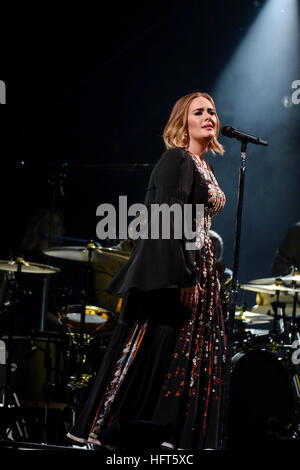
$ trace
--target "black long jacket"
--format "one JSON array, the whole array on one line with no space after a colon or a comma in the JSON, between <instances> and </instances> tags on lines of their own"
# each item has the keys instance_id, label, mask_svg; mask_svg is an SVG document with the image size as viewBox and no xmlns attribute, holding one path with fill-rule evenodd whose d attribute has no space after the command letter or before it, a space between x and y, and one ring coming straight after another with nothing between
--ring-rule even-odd
<instances>
[{"instance_id":1,"label":"black long jacket","mask_svg":"<svg viewBox=\"0 0 300 470\"><path fill-rule=\"evenodd\" d=\"M169 239L158 238L160 239L138 239L135 244L129 260L115 277L108 287L109 292L117 294L123 294L133 287L143 290L149 290L169 287L194 286L201 279L201 250L186 250L186 240L183 229L183 236L180 240L173 237ZM182 208L184 204L192 204L194 208L197 203L207 205L209 196L207 183L201 176L191 156L184 148L173 148L164 152L151 173L145 200L145 205L150 215L151 204L166 204L171 205L175 203L180 204ZM192 229L195 230L195 224Z\"/></svg>"}]
</instances>

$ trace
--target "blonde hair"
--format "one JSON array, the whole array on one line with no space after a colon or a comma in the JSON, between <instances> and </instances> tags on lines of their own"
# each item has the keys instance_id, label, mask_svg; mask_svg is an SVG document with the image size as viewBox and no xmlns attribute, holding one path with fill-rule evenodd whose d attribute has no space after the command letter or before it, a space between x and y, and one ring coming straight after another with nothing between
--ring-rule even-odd
<instances>
[{"instance_id":1,"label":"blonde hair","mask_svg":"<svg viewBox=\"0 0 300 470\"><path fill-rule=\"evenodd\" d=\"M176 102L173 108L169 119L164 129L163 136L164 141L167 148L180 147L187 148L189 143L188 128L188 110L191 103L196 97L203 97L209 100L216 112L215 103L213 99L209 94L201 92L193 92L182 97ZM217 113L216 113L217 121L216 135L212 138L207 147L206 151L210 150L213 154L218 153L223 155L225 151L224 147L218 142L217 137L219 133L220 123Z\"/></svg>"}]
</instances>

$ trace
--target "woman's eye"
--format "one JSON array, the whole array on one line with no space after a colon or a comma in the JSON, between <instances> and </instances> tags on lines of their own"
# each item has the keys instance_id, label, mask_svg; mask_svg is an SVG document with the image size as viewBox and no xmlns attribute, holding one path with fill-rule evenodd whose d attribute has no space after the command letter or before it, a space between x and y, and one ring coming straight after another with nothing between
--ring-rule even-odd
<instances>
[{"instance_id":1,"label":"woman's eye","mask_svg":"<svg viewBox=\"0 0 300 470\"><path fill-rule=\"evenodd\" d=\"M204 113L201 111L197 111L196 110L195 115L201 115ZM209 112L209 114L214 115L216 114L216 112L212 110L207 112Z\"/></svg>"}]
</instances>

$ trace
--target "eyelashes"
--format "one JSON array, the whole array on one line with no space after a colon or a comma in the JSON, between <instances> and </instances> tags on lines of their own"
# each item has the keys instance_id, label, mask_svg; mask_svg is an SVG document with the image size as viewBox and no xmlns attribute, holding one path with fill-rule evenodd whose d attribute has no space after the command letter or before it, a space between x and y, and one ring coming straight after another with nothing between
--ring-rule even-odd
<instances>
[{"instance_id":1,"label":"eyelashes","mask_svg":"<svg viewBox=\"0 0 300 470\"><path fill-rule=\"evenodd\" d=\"M202 111L198 111L193 114L197 115L202 115L203 112ZM209 114L214 115L216 115L216 112L214 111L209 111Z\"/></svg>"}]
</instances>

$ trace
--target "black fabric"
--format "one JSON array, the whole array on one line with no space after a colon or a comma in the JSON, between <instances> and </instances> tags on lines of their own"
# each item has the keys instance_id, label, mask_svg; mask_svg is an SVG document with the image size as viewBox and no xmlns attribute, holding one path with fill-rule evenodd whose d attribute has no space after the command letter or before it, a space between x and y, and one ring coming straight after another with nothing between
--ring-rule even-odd
<instances>
[{"instance_id":1,"label":"black fabric","mask_svg":"<svg viewBox=\"0 0 300 470\"><path fill-rule=\"evenodd\" d=\"M186 250L185 244L187 240L183 237L182 239L138 239L132 251L130 258L108 287L108 293L123 294L133 287L143 290L152 290L174 286L192 286L200 281L200 261L199 250ZM208 194L207 185L202 179L194 164L190 155L181 147L168 150L163 154L153 170L149 182L145 202L149 215L151 211L151 204L180 204L181 208L185 204L207 204Z\"/></svg>"},{"instance_id":2,"label":"black fabric","mask_svg":"<svg viewBox=\"0 0 300 470\"><path fill-rule=\"evenodd\" d=\"M171 357L178 329L186 317L186 313L179 307L179 289L164 289L156 291L142 292L132 288L127 294L124 299L119 321L113 333L107 350L97 374L96 380L90 392L89 397L80 411L73 428L71 434L83 440L87 440L102 396L112 377L115 365L121 354L133 325L137 322L149 321L149 327L134 367L126 379L116 404L114 412L122 422L130 418L142 420L151 419Z\"/></svg>"},{"instance_id":3,"label":"black fabric","mask_svg":"<svg viewBox=\"0 0 300 470\"><path fill-rule=\"evenodd\" d=\"M125 321L119 321L115 328L110 340L108 347L106 350L94 383L92 387L88 398L82 407L79 411L75 425L72 430L72 434L78 439L85 441L88 437L91 427L99 405L100 398L105 391L105 389L113 372L113 368L120 355L129 333L130 327Z\"/></svg>"}]
</instances>

